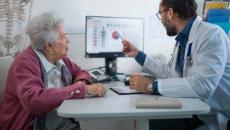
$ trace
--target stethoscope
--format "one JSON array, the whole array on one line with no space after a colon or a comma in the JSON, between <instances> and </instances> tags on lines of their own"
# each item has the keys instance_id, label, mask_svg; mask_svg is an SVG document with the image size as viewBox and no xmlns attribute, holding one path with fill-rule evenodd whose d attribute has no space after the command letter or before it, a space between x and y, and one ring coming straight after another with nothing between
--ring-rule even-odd
<instances>
[{"instance_id":1,"label":"stethoscope","mask_svg":"<svg viewBox=\"0 0 230 130\"><path fill-rule=\"evenodd\" d=\"M188 45L188 49L186 57L184 60L185 64L188 65L192 65L193 63L192 57L191 54L192 47L192 43L189 43ZM176 49L180 48L179 47L179 44L181 43L177 42L176 43L173 50L173 54L171 54L172 57L170 63L172 66L172 61L173 63L175 56L176 58Z\"/></svg>"}]
</instances>

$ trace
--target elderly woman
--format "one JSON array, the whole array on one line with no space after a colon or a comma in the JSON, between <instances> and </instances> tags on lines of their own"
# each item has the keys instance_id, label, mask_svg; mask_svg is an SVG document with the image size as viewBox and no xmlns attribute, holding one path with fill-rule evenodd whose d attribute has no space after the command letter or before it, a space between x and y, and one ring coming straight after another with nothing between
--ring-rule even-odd
<instances>
[{"instance_id":1,"label":"elderly woman","mask_svg":"<svg viewBox=\"0 0 230 130\"><path fill-rule=\"evenodd\" d=\"M33 45L21 53L16 57L10 68L7 79L4 100L0 107L0 130L27 130L31 129L48 130L76 130L80 129L79 123L73 120L59 117L56 113L55 108L59 106L64 100L71 99L84 99L86 94L98 96L105 96L107 90L100 84L90 84L90 76L87 72L82 70L82 69L67 58L68 42L64 29L62 20L54 13L45 13L34 18L28 26L28 33Z\"/></svg>"}]
</instances>

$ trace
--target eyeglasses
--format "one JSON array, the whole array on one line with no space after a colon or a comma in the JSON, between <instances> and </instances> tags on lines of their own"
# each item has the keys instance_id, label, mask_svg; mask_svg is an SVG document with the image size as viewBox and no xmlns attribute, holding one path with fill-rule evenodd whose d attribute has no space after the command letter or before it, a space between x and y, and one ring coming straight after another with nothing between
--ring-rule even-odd
<instances>
[{"instance_id":1,"label":"eyeglasses","mask_svg":"<svg viewBox=\"0 0 230 130\"><path fill-rule=\"evenodd\" d=\"M156 15L159 20L162 20L161 16L161 12L162 13L169 10L169 9L169 8L162 11L158 11L158 13Z\"/></svg>"}]
</instances>

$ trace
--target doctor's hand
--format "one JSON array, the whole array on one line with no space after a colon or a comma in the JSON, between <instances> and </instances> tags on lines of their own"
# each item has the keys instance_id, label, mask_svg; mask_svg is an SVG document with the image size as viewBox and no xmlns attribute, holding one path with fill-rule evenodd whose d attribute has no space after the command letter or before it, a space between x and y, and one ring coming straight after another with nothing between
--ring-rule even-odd
<instances>
[{"instance_id":1,"label":"doctor's hand","mask_svg":"<svg viewBox=\"0 0 230 130\"><path fill-rule=\"evenodd\" d=\"M130 86L131 87L129 88L134 89L140 92L145 93L153 93L151 92L147 89L147 87L148 85L152 83L152 81L148 78L144 77L143 75L137 74L133 74L132 76L131 74L129 80Z\"/></svg>"},{"instance_id":2,"label":"doctor's hand","mask_svg":"<svg viewBox=\"0 0 230 130\"><path fill-rule=\"evenodd\" d=\"M136 57L137 53L138 55L139 50L133 45L128 41L127 40L123 40L122 42L123 46L123 50L122 48L123 54L124 52L127 56L132 57Z\"/></svg>"},{"instance_id":3,"label":"doctor's hand","mask_svg":"<svg viewBox=\"0 0 230 130\"><path fill-rule=\"evenodd\" d=\"M101 96L105 96L107 92L107 89L101 84L92 84L90 85L86 85L86 93L89 95L93 95L101 97Z\"/></svg>"}]
</instances>

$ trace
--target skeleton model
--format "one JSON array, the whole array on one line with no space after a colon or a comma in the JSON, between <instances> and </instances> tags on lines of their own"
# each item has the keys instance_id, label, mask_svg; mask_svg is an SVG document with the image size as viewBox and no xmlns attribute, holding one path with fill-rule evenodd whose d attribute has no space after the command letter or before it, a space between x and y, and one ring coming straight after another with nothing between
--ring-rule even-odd
<instances>
[{"instance_id":1,"label":"skeleton model","mask_svg":"<svg viewBox=\"0 0 230 130\"><path fill-rule=\"evenodd\" d=\"M24 47L25 43L25 36L21 35L22 32L19 32L19 28L25 21L26 15L25 10L27 6L31 0L0 0L0 57L10 55L10 56L14 56L19 52L21 51L22 47Z\"/></svg>"}]
</instances>

